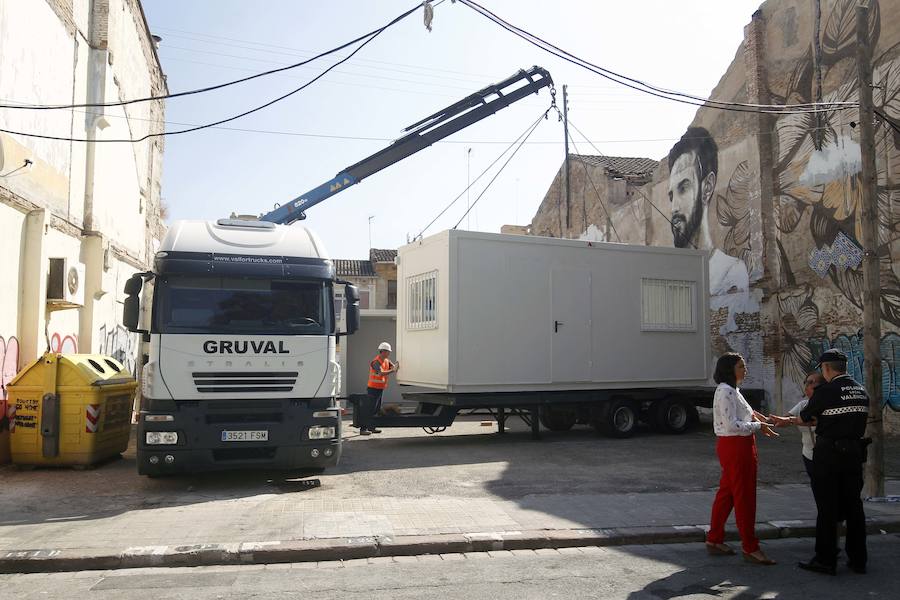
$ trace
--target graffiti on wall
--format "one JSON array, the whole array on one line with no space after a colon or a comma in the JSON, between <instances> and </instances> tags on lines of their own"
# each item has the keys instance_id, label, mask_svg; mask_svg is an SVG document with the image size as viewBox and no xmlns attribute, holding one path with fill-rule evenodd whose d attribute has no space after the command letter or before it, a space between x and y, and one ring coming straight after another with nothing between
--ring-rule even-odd
<instances>
[{"instance_id":1,"label":"graffiti on wall","mask_svg":"<svg viewBox=\"0 0 900 600\"><path fill-rule=\"evenodd\" d=\"M136 377L137 373L136 357L138 350L138 336L120 325L104 326L100 327L98 336L99 352L110 356L124 365L126 370Z\"/></svg>"},{"instance_id":2,"label":"graffiti on wall","mask_svg":"<svg viewBox=\"0 0 900 600\"><path fill-rule=\"evenodd\" d=\"M779 307L782 317L783 369L785 377L799 385L809 372L816 370L819 356L828 348L838 348L848 356L848 373L859 382L865 382L863 339L861 330L851 334L841 334L828 338L821 320L818 307L814 301L814 289L809 285L804 285L798 290L778 294ZM893 331L882 336L880 347L882 363L882 378L883 404L895 410L900 410L900 336Z\"/></svg>"},{"instance_id":3,"label":"graffiti on wall","mask_svg":"<svg viewBox=\"0 0 900 600\"><path fill-rule=\"evenodd\" d=\"M18 370L19 358L19 344L16 337L5 338L0 335L0 431L8 430L7 407L7 385L15 376Z\"/></svg>"},{"instance_id":4,"label":"graffiti on wall","mask_svg":"<svg viewBox=\"0 0 900 600\"><path fill-rule=\"evenodd\" d=\"M792 256L780 245L782 269L790 284L796 280L798 270L809 267L828 279L854 307L862 309L863 274L858 258L861 252L861 152L853 122L858 112L834 110L779 117L775 127L777 148L776 177L776 225L782 234L793 235L804 225L808 228L810 243L803 257ZM848 81L830 93L824 93L818 81L840 76L855 59L855 1L839 0L833 4L822 31L820 44L813 42L804 60L799 61L782 93L772 92L776 102L858 102L858 89L855 74L843 78ZM879 245L876 250L881 262L881 305L883 320L900 327L900 282L893 268L892 246L900 230L900 180L896 176L900 163L900 136L885 122L876 127L876 156ZM877 111L893 119L900 119L900 43L873 58L874 101ZM873 1L870 6L869 34L874 48L881 33L879 3Z\"/></svg>"},{"instance_id":5,"label":"graffiti on wall","mask_svg":"<svg viewBox=\"0 0 900 600\"><path fill-rule=\"evenodd\" d=\"M863 302L861 213L862 167L861 150L853 121L859 117L857 111L833 110L779 117L775 125L775 192L776 224L782 239L793 243L778 244L782 274L794 291L779 295L784 373L799 387L806 372L815 367L814 360L827 346L843 349L850 358L850 373L859 381L863 381L861 336L857 333L836 335L830 339L823 334L826 324L839 331L857 321ZM855 60L855 1L839 0L832 4L820 34L812 41L804 59L798 62L782 93L773 92L774 101L797 103L810 102L859 102L855 71L847 69ZM900 327L900 282L894 269L894 244L900 231L900 180L896 177L900 163L900 136L886 123L880 123L875 130L878 214L878 244L876 252L880 259L881 315L887 328ZM873 58L873 99L877 111L893 119L900 117L900 43ZM882 338L884 403L900 410L898 336L891 331ZM836 324L834 312L823 320L813 292L821 278L831 283L846 303L839 311ZM881 15L878 1L870 3L869 34L873 47L877 46L881 31ZM819 82L836 79L847 73L842 80L846 82L827 94ZM799 280L811 280L812 284L798 285Z\"/></svg>"},{"instance_id":6,"label":"graffiti on wall","mask_svg":"<svg viewBox=\"0 0 900 600\"><path fill-rule=\"evenodd\" d=\"M774 218L782 288L774 297L779 314L782 378L801 391L802 382L823 348L832 343L854 357L853 375L862 381L862 356L858 333L863 289L861 229L861 154L856 109L843 110L836 104L834 109L772 117L772 147ZM762 258L758 198L751 190L755 175L752 162L738 159L730 173L720 172L719 147L706 128L691 127L669 153L668 193L671 205L673 246L709 249L713 347L715 354L730 350L771 358L780 351L761 352L763 341L758 302L749 285L762 275ZM896 355L900 322L900 280L894 268L894 256L900 248L900 133L890 126L900 124L900 42L873 57L874 102L877 111L893 122L876 124L878 243L876 250L881 266L881 311L886 334L882 339L885 403L900 409L900 355ZM773 103L792 104L823 102L857 104L858 94L855 60L856 0L817 1L823 8L820 30L812 32L803 58L788 73L771 75L767 88ZM875 48L882 33L880 4L875 0L870 3L869 35ZM782 24L793 32L794 43L801 43L795 27Z\"/></svg>"},{"instance_id":7,"label":"graffiti on wall","mask_svg":"<svg viewBox=\"0 0 900 600\"><path fill-rule=\"evenodd\" d=\"M69 334L53 333L49 339L49 348L50 352L56 353L73 354L78 352L78 345L77 336L73 334Z\"/></svg>"},{"instance_id":8,"label":"graffiti on wall","mask_svg":"<svg viewBox=\"0 0 900 600\"><path fill-rule=\"evenodd\" d=\"M895 410L900 411L900 335L890 332L882 337L880 345L880 354L882 361L882 382L883 404ZM864 373L863 342L862 331L851 335L841 334L832 339L824 338L810 340L810 346L813 353L817 357L828 348L838 348L848 355L848 373L856 380L864 383L865 379ZM815 367L814 363L810 365L810 372Z\"/></svg>"}]
</instances>

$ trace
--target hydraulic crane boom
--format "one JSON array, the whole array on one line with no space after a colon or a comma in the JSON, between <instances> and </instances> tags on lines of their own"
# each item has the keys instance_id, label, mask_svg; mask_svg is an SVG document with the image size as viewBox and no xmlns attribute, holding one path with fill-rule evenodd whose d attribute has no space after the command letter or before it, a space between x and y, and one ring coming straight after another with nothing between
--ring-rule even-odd
<instances>
[{"instance_id":1,"label":"hydraulic crane boom","mask_svg":"<svg viewBox=\"0 0 900 600\"><path fill-rule=\"evenodd\" d=\"M305 210L320 203L337 193L373 174L396 163L527 96L553 84L550 74L543 68L535 66L526 71L522 70L501 82L489 86L463 99L404 129L405 135L382 150L345 169L332 179L268 213L261 216L260 220L281 224L289 224L295 221L305 219ZM523 82L527 82L519 87L514 86Z\"/></svg>"}]
</instances>

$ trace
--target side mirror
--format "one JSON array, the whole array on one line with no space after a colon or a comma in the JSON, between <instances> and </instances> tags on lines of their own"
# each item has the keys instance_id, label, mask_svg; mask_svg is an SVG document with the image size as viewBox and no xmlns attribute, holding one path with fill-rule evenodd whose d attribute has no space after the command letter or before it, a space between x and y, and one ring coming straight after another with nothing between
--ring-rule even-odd
<instances>
[{"instance_id":1,"label":"side mirror","mask_svg":"<svg viewBox=\"0 0 900 600\"><path fill-rule=\"evenodd\" d=\"M143 284L143 278L141 273L136 273L129 278L126 283L124 289L125 294L129 296L137 296L141 292Z\"/></svg>"},{"instance_id":2,"label":"side mirror","mask_svg":"<svg viewBox=\"0 0 900 600\"><path fill-rule=\"evenodd\" d=\"M152 276L150 273L136 273L129 278L126 283L124 289L126 296L124 303L123 318L123 324L129 331L139 333L147 333L147 331L140 328L140 295L145 277Z\"/></svg>"},{"instance_id":3,"label":"side mirror","mask_svg":"<svg viewBox=\"0 0 900 600\"><path fill-rule=\"evenodd\" d=\"M345 285L346 315L346 335L354 334L359 328L360 321L359 294L357 287L351 284Z\"/></svg>"},{"instance_id":4,"label":"side mirror","mask_svg":"<svg viewBox=\"0 0 900 600\"><path fill-rule=\"evenodd\" d=\"M132 332L144 332L139 328L140 310L140 300L138 296L134 295L127 295L124 301L123 320L124 327Z\"/></svg>"}]
</instances>

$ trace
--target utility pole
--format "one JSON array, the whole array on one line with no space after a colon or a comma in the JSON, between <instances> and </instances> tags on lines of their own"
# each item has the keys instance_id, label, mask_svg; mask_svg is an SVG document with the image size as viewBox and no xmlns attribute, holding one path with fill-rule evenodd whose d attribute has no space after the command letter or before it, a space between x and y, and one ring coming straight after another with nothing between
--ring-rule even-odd
<instances>
[{"instance_id":1,"label":"utility pole","mask_svg":"<svg viewBox=\"0 0 900 600\"><path fill-rule=\"evenodd\" d=\"M375 217L374 215L370 215L368 218L368 222L369 242L369 249L373 248L372 243L372 222Z\"/></svg>"},{"instance_id":2,"label":"utility pole","mask_svg":"<svg viewBox=\"0 0 900 600\"><path fill-rule=\"evenodd\" d=\"M565 233L561 233L561 237L565 237L571 225L570 220L570 207L571 203L570 184L570 166L569 157L568 134L567 101L567 85L563 85L563 107L564 129L565 153L565 176L566 198L566 226L567 230Z\"/></svg>"},{"instance_id":3,"label":"utility pole","mask_svg":"<svg viewBox=\"0 0 900 600\"><path fill-rule=\"evenodd\" d=\"M856 12L860 137L862 165L861 206L861 231L864 250L863 267L864 280L863 289L863 323L865 383L870 400L867 434L872 440L865 469L865 495L869 497L883 497L885 493L884 486L884 459L882 389L882 369L880 351L881 327L880 292L880 267L877 252L878 241L877 232L878 217L874 133L874 110L872 96L872 70L869 34L869 0L860 0Z\"/></svg>"}]
</instances>

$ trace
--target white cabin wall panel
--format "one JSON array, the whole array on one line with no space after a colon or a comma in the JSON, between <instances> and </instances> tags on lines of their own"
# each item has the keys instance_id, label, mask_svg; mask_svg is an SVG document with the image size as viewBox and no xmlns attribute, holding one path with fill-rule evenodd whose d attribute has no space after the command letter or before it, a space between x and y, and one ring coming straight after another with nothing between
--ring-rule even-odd
<instances>
[{"instance_id":1,"label":"white cabin wall panel","mask_svg":"<svg viewBox=\"0 0 900 600\"><path fill-rule=\"evenodd\" d=\"M449 343L451 327L450 294L450 254L449 237L445 232L402 248L398 252L398 289L397 346L394 357L402 364L397 376L398 382L413 385L445 387L449 379ZM437 271L437 328L413 329L409 326L410 316L409 278Z\"/></svg>"},{"instance_id":2,"label":"white cabin wall panel","mask_svg":"<svg viewBox=\"0 0 900 600\"><path fill-rule=\"evenodd\" d=\"M703 315L706 284L703 258L693 254L681 255L670 252L601 252L595 257L593 291L594 337L593 344L595 357L592 378L595 382L642 382L650 376L656 381L704 380L708 378L706 353L707 341ZM695 282L693 309L695 328L691 331L641 331L641 282L644 278L691 281Z\"/></svg>"},{"instance_id":3,"label":"white cabin wall panel","mask_svg":"<svg viewBox=\"0 0 900 600\"><path fill-rule=\"evenodd\" d=\"M706 384L710 375L705 291L708 287L705 256L698 251L613 244L589 244L579 241L452 231L400 249L401 278L441 268L441 316L454 315L451 327L425 331L406 331L405 297L401 301L400 326L404 367L400 380L411 383L426 383L453 392L684 386ZM657 331L641 329L641 280L645 278L694 282L693 327L688 331ZM453 278L449 283L449 308L447 304L448 282L443 273L448 255ZM442 387L435 373L448 364L449 376ZM449 347L449 355L440 354Z\"/></svg>"},{"instance_id":4,"label":"white cabin wall panel","mask_svg":"<svg viewBox=\"0 0 900 600\"><path fill-rule=\"evenodd\" d=\"M459 371L453 379L454 385L484 385L550 382L550 290L547 272L550 256L529 244L474 238L459 232L455 237L457 241L458 273L458 308L457 342L451 346Z\"/></svg>"}]
</instances>

